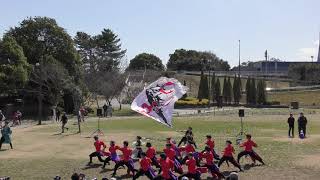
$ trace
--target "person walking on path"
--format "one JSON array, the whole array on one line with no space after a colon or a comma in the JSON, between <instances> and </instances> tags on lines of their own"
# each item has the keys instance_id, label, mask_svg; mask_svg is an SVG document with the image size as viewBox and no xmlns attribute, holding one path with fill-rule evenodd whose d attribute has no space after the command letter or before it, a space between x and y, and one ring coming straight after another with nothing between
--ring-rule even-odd
<instances>
[{"instance_id":1,"label":"person walking on path","mask_svg":"<svg viewBox=\"0 0 320 180\"><path fill-rule=\"evenodd\" d=\"M65 127L68 121L68 119L65 112L64 114L63 112L62 118L61 116L62 128L62 133L64 133L64 129L68 129L67 130L70 128Z\"/></svg>"},{"instance_id":2,"label":"person walking on path","mask_svg":"<svg viewBox=\"0 0 320 180\"><path fill-rule=\"evenodd\" d=\"M294 128L295 118L294 118L292 113L290 113L290 116L287 121L289 127L288 134L289 138L293 138L294 136Z\"/></svg>"}]
</instances>

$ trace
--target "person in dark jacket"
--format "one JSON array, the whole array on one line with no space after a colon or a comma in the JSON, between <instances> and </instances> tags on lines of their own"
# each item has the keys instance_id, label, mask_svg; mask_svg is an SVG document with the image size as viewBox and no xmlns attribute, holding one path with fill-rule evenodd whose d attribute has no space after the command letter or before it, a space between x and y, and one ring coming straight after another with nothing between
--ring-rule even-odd
<instances>
[{"instance_id":1,"label":"person in dark jacket","mask_svg":"<svg viewBox=\"0 0 320 180\"><path fill-rule=\"evenodd\" d=\"M290 113L290 116L287 121L289 127L288 134L289 138L292 137L293 139L294 135L294 128L295 118L294 118L292 113Z\"/></svg>"},{"instance_id":2,"label":"person in dark jacket","mask_svg":"<svg viewBox=\"0 0 320 180\"><path fill-rule=\"evenodd\" d=\"M62 128L62 133L64 133L64 129L68 129L67 130L70 128L65 127L68 121L68 119L66 113L63 113L62 118L61 116Z\"/></svg>"},{"instance_id":3,"label":"person in dark jacket","mask_svg":"<svg viewBox=\"0 0 320 180\"><path fill-rule=\"evenodd\" d=\"M306 131L307 119L302 112L301 114L300 112L300 117L298 119L298 131L299 135L302 130L304 137L306 136Z\"/></svg>"}]
</instances>

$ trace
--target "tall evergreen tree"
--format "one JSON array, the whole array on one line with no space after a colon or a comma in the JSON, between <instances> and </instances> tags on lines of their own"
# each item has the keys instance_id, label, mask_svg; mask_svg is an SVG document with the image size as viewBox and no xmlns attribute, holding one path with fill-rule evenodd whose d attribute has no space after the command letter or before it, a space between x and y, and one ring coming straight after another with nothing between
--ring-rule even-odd
<instances>
[{"instance_id":1,"label":"tall evergreen tree","mask_svg":"<svg viewBox=\"0 0 320 180\"><path fill-rule=\"evenodd\" d=\"M187 93L185 93L182 97L182 99L185 99L187 97ZM183 83L184 86L187 86L186 80L184 80Z\"/></svg>"},{"instance_id":2,"label":"tall evergreen tree","mask_svg":"<svg viewBox=\"0 0 320 180\"><path fill-rule=\"evenodd\" d=\"M203 98L208 99L209 97L209 92L208 79L207 75L204 75L203 80Z\"/></svg>"},{"instance_id":3,"label":"tall evergreen tree","mask_svg":"<svg viewBox=\"0 0 320 180\"><path fill-rule=\"evenodd\" d=\"M214 103L215 99L215 82L216 84L215 77L215 73L213 73L211 80L211 93L210 91L211 95L211 99Z\"/></svg>"},{"instance_id":4,"label":"tall evergreen tree","mask_svg":"<svg viewBox=\"0 0 320 180\"><path fill-rule=\"evenodd\" d=\"M204 86L203 82L204 76L203 71L201 71L200 81L198 90L198 94L197 98L200 100L204 99L203 98L203 86Z\"/></svg>"},{"instance_id":5,"label":"tall evergreen tree","mask_svg":"<svg viewBox=\"0 0 320 180\"><path fill-rule=\"evenodd\" d=\"M231 82L230 77L228 77L227 84L227 102L230 104L232 100L232 86Z\"/></svg>"},{"instance_id":6,"label":"tall evergreen tree","mask_svg":"<svg viewBox=\"0 0 320 180\"><path fill-rule=\"evenodd\" d=\"M263 80L259 80L257 87L257 103L260 104L265 104L266 102L266 96L265 85L265 81Z\"/></svg>"},{"instance_id":7,"label":"tall evergreen tree","mask_svg":"<svg viewBox=\"0 0 320 180\"><path fill-rule=\"evenodd\" d=\"M217 78L216 82L214 88L215 86L215 96L214 96L216 101L218 101L219 97L220 95L221 97L221 86L219 78Z\"/></svg>"},{"instance_id":8,"label":"tall evergreen tree","mask_svg":"<svg viewBox=\"0 0 320 180\"><path fill-rule=\"evenodd\" d=\"M228 87L227 83L227 79L228 78L224 77L223 86L223 94L224 102L227 102L228 98L228 93L227 95L228 92L227 87L228 89L227 85Z\"/></svg>"},{"instance_id":9,"label":"tall evergreen tree","mask_svg":"<svg viewBox=\"0 0 320 180\"><path fill-rule=\"evenodd\" d=\"M256 99L257 95L256 97L257 93L256 95L257 92L255 80L256 79L252 78L251 83L251 88L250 86L251 91L250 89L251 93L251 102L252 104L256 104L257 100Z\"/></svg>"},{"instance_id":10,"label":"tall evergreen tree","mask_svg":"<svg viewBox=\"0 0 320 180\"><path fill-rule=\"evenodd\" d=\"M239 104L241 96L241 80L239 76L239 78L235 75L234 79L233 88L233 92L234 102L235 104Z\"/></svg>"},{"instance_id":11,"label":"tall evergreen tree","mask_svg":"<svg viewBox=\"0 0 320 180\"><path fill-rule=\"evenodd\" d=\"M246 83L246 103L249 104L250 104L251 100L251 91L250 93L251 87L251 79L252 78L248 77Z\"/></svg>"}]
</instances>

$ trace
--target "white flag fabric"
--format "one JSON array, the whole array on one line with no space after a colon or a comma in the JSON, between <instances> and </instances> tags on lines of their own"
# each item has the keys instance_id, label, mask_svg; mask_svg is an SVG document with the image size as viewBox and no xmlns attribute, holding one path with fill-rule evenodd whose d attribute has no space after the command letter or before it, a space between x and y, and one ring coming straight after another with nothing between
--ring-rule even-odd
<instances>
[{"instance_id":1,"label":"white flag fabric","mask_svg":"<svg viewBox=\"0 0 320 180\"><path fill-rule=\"evenodd\" d=\"M188 88L182 85L177 79L171 78L161 77L156 81L152 83L143 90L133 101L131 105L131 109L141 114L151 118L157 121L170 127L172 127L172 115L174 107L174 103L185 94Z\"/></svg>"}]
</instances>

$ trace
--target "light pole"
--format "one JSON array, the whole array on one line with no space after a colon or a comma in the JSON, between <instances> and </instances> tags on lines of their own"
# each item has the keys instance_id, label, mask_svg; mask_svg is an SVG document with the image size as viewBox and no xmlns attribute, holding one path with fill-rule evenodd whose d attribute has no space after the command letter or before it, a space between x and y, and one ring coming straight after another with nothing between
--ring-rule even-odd
<instances>
[{"instance_id":1,"label":"light pole","mask_svg":"<svg viewBox=\"0 0 320 180\"><path fill-rule=\"evenodd\" d=\"M42 114L43 100L42 87L43 79L42 74L43 57L43 53L44 53L42 50L41 57L38 63L34 64L39 68L39 75L40 79L38 93L37 100L38 98L38 125L41 125ZM38 41L42 43L46 42L45 41L45 34L42 32L40 32L38 37L37 38Z\"/></svg>"},{"instance_id":2,"label":"light pole","mask_svg":"<svg viewBox=\"0 0 320 180\"><path fill-rule=\"evenodd\" d=\"M238 74L239 72L239 78L241 74L241 60L240 62L241 57L240 54L241 56L240 42L240 40L238 40L239 56L238 54L239 58L239 67L238 72L239 70Z\"/></svg>"}]
</instances>

